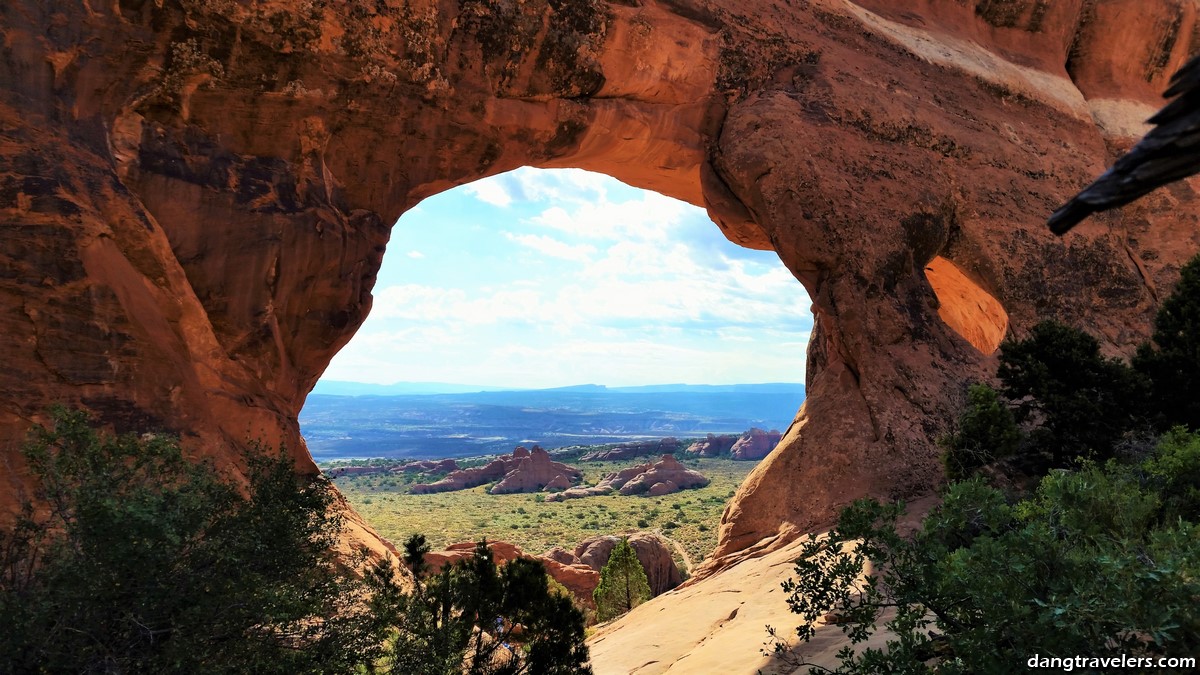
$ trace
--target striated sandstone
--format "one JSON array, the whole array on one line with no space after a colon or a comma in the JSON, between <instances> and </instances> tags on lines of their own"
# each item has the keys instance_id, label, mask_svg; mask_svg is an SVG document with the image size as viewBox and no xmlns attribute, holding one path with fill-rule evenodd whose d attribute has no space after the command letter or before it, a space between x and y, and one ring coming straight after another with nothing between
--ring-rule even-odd
<instances>
[{"instance_id":1,"label":"striated sandstone","mask_svg":"<svg viewBox=\"0 0 1200 675\"><path fill-rule=\"evenodd\" d=\"M1155 302L1175 284L1179 265L1198 250L1195 181L1179 183L1057 239L1041 225L1050 211L1085 184L1140 131L1169 75L1195 47L1197 5L1179 0L960 1L813 0L809 2L668 0L507 3L504 13L476 0L454 3L341 0L303 5L275 0L226 4L187 0L57 3L11 0L0 6L0 322L5 368L0 371L0 499L8 512L29 488L17 448L26 431L52 403L84 406L115 431L159 429L179 433L192 456L209 458L236 479L246 438L287 446L301 472L316 472L295 421L308 391L369 312L375 278L395 217L431 194L521 165L588 168L707 208L719 228L737 244L775 251L811 297L815 319L807 360L806 402L774 451L756 467L724 514L714 570L830 521L838 506L860 496L909 497L927 492L942 478L934 443L962 403L965 384L992 371L997 336L1022 336L1037 320L1053 317L1089 328L1111 354L1127 354L1148 335ZM355 534L384 549L368 528L358 522Z\"/></svg>"}]
</instances>

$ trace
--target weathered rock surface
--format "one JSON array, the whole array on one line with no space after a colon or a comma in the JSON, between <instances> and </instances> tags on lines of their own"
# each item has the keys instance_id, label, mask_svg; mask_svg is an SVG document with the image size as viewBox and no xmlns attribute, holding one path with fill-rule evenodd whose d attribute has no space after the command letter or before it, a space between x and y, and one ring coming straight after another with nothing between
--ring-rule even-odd
<instances>
[{"instance_id":1,"label":"weathered rock surface","mask_svg":"<svg viewBox=\"0 0 1200 675\"><path fill-rule=\"evenodd\" d=\"M545 450L535 445L532 450L519 445L511 455L500 455L483 466L456 470L437 482L414 484L411 489L412 494L428 494L468 489L493 482L498 482L489 492L496 494L539 491L553 484L553 489L561 489L579 481L583 475L579 470L559 462L552 461Z\"/></svg>"},{"instance_id":2,"label":"weathered rock surface","mask_svg":"<svg viewBox=\"0 0 1200 675\"><path fill-rule=\"evenodd\" d=\"M290 448L300 471L315 472L295 422L308 390L365 318L392 221L427 195L518 166L583 167L705 207L731 241L776 252L812 297L815 322L807 358L807 400L775 451L756 467L725 514L717 554L730 557L774 536L774 546L830 520L838 506L864 494L907 498L928 491L941 477L934 441L962 404L964 385L991 372L998 335L1022 336L1038 319L1053 317L1087 327L1111 354L1127 354L1148 335L1155 303L1175 283L1179 265L1197 251L1195 181L1176 184L1058 239L1045 232L1044 218L1139 134L1169 76L1195 46L1197 5L1179 0L1069 0L1065 2L928 0L900 5L886 0L558 2L539 0L505 4L366 1L213 3L188 0L57 3L11 0L0 6L0 331L5 367L0 370L0 449L7 512L29 486L17 449L28 427L53 403L85 406L118 431L160 429L179 433L190 451L237 475L239 449L249 437Z\"/></svg>"},{"instance_id":3,"label":"weathered rock surface","mask_svg":"<svg viewBox=\"0 0 1200 675\"><path fill-rule=\"evenodd\" d=\"M629 543L636 552L646 574L652 594L658 595L674 588L682 582L682 578L673 558L670 544L659 535L648 532L636 532L628 536ZM613 549L622 537L614 535L603 535L586 539L575 547L574 554L582 563L599 572L607 563Z\"/></svg>"},{"instance_id":4,"label":"weathered rock surface","mask_svg":"<svg viewBox=\"0 0 1200 675\"><path fill-rule=\"evenodd\" d=\"M659 455L676 452L679 447L679 440L670 436L656 440L638 441L619 444L615 447L607 450L600 450L584 454L579 461L583 462L596 461L610 461L628 459L648 455Z\"/></svg>"},{"instance_id":5,"label":"weathered rock surface","mask_svg":"<svg viewBox=\"0 0 1200 675\"><path fill-rule=\"evenodd\" d=\"M568 565L576 564L580 564L578 557L571 552L561 547L555 547L542 554L541 557L554 560L560 563Z\"/></svg>"},{"instance_id":6,"label":"weathered rock surface","mask_svg":"<svg viewBox=\"0 0 1200 675\"><path fill-rule=\"evenodd\" d=\"M730 449L730 454L734 459L743 460L759 460L768 455L776 446L782 435L778 430L765 431L757 428L752 428L743 434L733 445Z\"/></svg>"},{"instance_id":7,"label":"weathered rock surface","mask_svg":"<svg viewBox=\"0 0 1200 675\"><path fill-rule=\"evenodd\" d=\"M773 626L784 636L799 624L798 616L790 611L779 586L794 575L794 562L802 552L803 540L797 540L769 551L754 551L739 563L698 581L696 576L670 592L654 598L612 622L597 627L588 642L596 675L626 675L630 673L712 673L750 675L761 673L777 675L807 672L807 668L796 668L763 653L765 626ZM848 644L840 627L819 619L815 638L792 654L801 660L832 669L839 663L837 652ZM937 501L934 497L916 500L899 522L901 533L916 525ZM879 631L861 645L881 649L892 636L886 631Z\"/></svg>"},{"instance_id":8,"label":"weathered rock surface","mask_svg":"<svg viewBox=\"0 0 1200 675\"><path fill-rule=\"evenodd\" d=\"M610 494L614 491L611 486L602 482L594 486L582 486L572 487L545 497L546 502L556 502Z\"/></svg>"},{"instance_id":9,"label":"weathered rock surface","mask_svg":"<svg viewBox=\"0 0 1200 675\"><path fill-rule=\"evenodd\" d=\"M689 446L685 451L688 454L697 455L701 457L715 457L727 454L738 440L739 436L731 434L725 435L718 435L708 434L704 440L698 441Z\"/></svg>"}]
</instances>

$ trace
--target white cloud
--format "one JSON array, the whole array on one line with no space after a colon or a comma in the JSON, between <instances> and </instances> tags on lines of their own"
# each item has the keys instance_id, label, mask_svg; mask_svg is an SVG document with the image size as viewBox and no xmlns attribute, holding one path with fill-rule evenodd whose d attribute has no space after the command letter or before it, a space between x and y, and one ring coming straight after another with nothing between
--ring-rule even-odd
<instances>
[{"instance_id":1,"label":"white cloud","mask_svg":"<svg viewBox=\"0 0 1200 675\"><path fill-rule=\"evenodd\" d=\"M578 169L569 169L547 170L530 167L523 167L504 175L522 198L531 201L539 201L579 205L606 201L609 187L615 180L605 175Z\"/></svg>"},{"instance_id":2,"label":"white cloud","mask_svg":"<svg viewBox=\"0 0 1200 675\"><path fill-rule=\"evenodd\" d=\"M576 205L569 210L561 205L552 206L530 219L531 223L556 230L576 237L620 240L624 239L665 241L670 233L694 207L682 202L655 193L645 192L641 198L617 202L603 200Z\"/></svg>"},{"instance_id":3,"label":"white cloud","mask_svg":"<svg viewBox=\"0 0 1200 675\"><path fill-rule=\"evenodd\" d=\"M480 181L464 188L479 201L504 207L519 199L536 199L525 222L498 223L502 240L493 228L489 248L483 248L484 236L474 232L445 236L445 251L425 238L408 257L440 258L453 265L454 250L470 250L474 267L468 273L415 278L415 265L404 283L378 288L371 317L352 343L335 358L328 376L363 381L430 380L518 386L553 386L593 381L613 385L686 381L695 382L802 381L807 339L812 325L809 300L802 287L774 256L743 253L732 248L700 209L654 193L636 192L601 175L578 171L545 171L527 168ZM530 264L504 240L543 257ZM443 230L414 221L411 226L433 234Z\"/></svg>"},{"instance_id":4,"label":"white cloud","mask_svg":"<svg viewBox=\"0 0 1200 675\"><path fill-rule=\"evenodd\" d=\"M578 262L588 262L596 250L592 245L571 245L556 239L547 236L528 234L516 234L509 232L504 232L505 237L509 240L548 256Z\"/></svg>"},{"instance_id":5,"label":"white cloud","mask_svg":"<svg viewBox=\"0 0 1200 675\"><path fill-rule=\"evenodd\" d=\"M421 259L425 257L423 253L419 251L415 250L411 250L405 255L412 259Z\"/></svg>"},{"instance_id":6,"label":"white cloud","mask_svg":"<svg viewBox=\"0 0 1200 675\"><path fill-rule=\"evenodd\" d=\"M473 195L479 200L498 207L507 207L514 199L502 184L502 180L498 177L489 177L469 184L464 188L467 193Z\"/></svg>"}]
</instances>

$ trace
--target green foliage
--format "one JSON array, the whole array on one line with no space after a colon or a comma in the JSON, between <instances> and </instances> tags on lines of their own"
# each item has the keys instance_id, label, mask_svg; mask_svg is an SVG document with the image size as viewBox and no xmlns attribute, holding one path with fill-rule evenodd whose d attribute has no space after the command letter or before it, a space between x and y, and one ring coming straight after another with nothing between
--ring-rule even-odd
<instances>
[{"instance_id":1,"label":"green foliage","mask_svg":"<svg viewBox=\"0 0 1200 675\"><path fill-rule=\"evenodd\" d=\"M1028 655L1148 656L1193 654L1200 650L1200 620L1193 607L1200 590L1200 528L1178 515L1195 512L1200 503L1193 482L1200 468L1200 438L1177 430L1139 465L1086 463L1077 470L1049 474L1027 500L1012 504L1001 493L977 480L953 484L943 502L911 537L900 536L896 524L903 507L864 499L847 508L827 539L810 539L796 565L796 577L784 585L790 607L806 622L796 630L802 641L813 638L817 619L833 612L852 644L841 651L837 673L960 673L1017 672ZM854 649L874 632L882 621L893 634L884 648ZM776 648L786 655L787 647L780 640ZM863 578L866 563L872 571Z\"/></svg>"},{"instance_id":2,"label":"green foliage","mask_svg":"<svg viewBox=\"0 0 1200 675\"><path fill-rule=\"evenodd\" d=\"M591 673L584 638L584 617L567 595L551 590L542 562L519 557L498 568L486 541L479 541L472 556L442 569L436 576L417 579L412 593L403 593L391 578L385 579L386 592L378 594L377 612L397 619L397 630L388 643L387 657L375 665L377 671L408 675L501 675L525 673L532 675L586 675Z\"/></svg>"},{"instance_id":3,"label":"green foliage","mask_svg":"<svg viewBox=\"0 0 1200 675\"><path fill-rule=\"evenodd\" d=\"M1157 490L1168 518L1181 518L1194 522L1200 522L1200 436L1188 432L1180 426L1162 436L1155 454L1143 462L1145 480Z\"/></svg>"},{"instance_id":4,"label":"green foliage","mask_svg":"<svg viewBox=\"0 0 1200 675\"><path fill-rule=\"evenodd\" d=\"M1088 334L1057 322L1045 321L1034 327L1029 338L1021 341L1009 341L1002 345L998 375L1003 384L1001 393L1015 404L1015 415L1018 422L1034 426L1029 438L1034 462L1033 470L1066 466L1078 456L1104 458L1112 456L1114 446L1124 432L1138 425L1147 393L1145 382L1135 371L1118 359L1106 359L1100 355L1099 343Z\"/></svg>"},{"instance_id":5,"label":"green foliage","mask_svg":"<svg viewBox=\"0 0 1200 675\"><path fill-rule=\"evenodd\" d=\"M330 555L343 523L331 508L336 495L322 478L297 478L286 454L247 457L249 484L244 494L221 480L211 466L185 461L177 444L167 437L99 436L84 413L55 410L50 428L36 427L23 451L38 486L38 510L28 503L11 531L0 532L0 615L5 617L0 637L0 672L304 673L349 672L374 658L386 626L354 599L366 588Z\"/></svg>"},{"instance_id":6,"label":"green foliage","mask_svg":"<svg viewBox=\"0 0 1200 675\"><path fill-rule=\"evenodd\" d=\"M607 621L624 614L651 597L647 576L641 563L627 538L622 538L616 545L610 554L609 560L601 570L601 581L593 593L593 598L597 607L597 618L601 621Z\"/></svg>"},{"instance_id":7,"label":"green foliage","mask_svg":"<svg viewBox=\"0 0 1200 675\"><path fill-rule=\"evenodd\" d=\"M1018 449L1021 439L1021 434L1011 411L992 388L984 384L973 384L968 391L968 404L959 420L958 430L944 441L943 461L948 479L965 478L981 467L1011 455Z\"/></svg>"},{"instance_id":8,"label":"green foliage","mask_svg":"<svg viewBox=\"0 0 1200 675\"><path fill-rule=\"evenodd\" d=\"M1153 383L1153 410L1157 411L1160 429L1181 424L1195 430L1200 428L1200 256L1196 256L1182 268L1180 281L1171 295L1165 299L1154 320L1153 345L1145 344L1140 347L1133 361L1134 367Z\"/></svg>"},{"instance_id":9,"label":"green foliage","mask_svg":"<svg viewBox=\"0 0 1200 675\"><path fill-rule=\"evenodd\" d=\"M414 533L404 542L404 547L403 561L415 579L419 581L427 573L428 567L424 556L431 550L424 534Z\"/></svg>"}]
</instances>

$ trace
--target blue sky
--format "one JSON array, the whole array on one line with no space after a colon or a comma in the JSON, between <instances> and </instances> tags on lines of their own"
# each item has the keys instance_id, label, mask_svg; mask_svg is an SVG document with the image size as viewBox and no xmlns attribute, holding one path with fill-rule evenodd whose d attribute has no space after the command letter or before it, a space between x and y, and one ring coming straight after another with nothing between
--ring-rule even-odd
<instances>
[{"instance_id":1,"label":"blue sky","mask_svg":"<svg viewBox=\"0 0 1200 675\"><path fill-rule=\"evenodd\" d=\"M542 170L525 167L430 197L403 215L392 232L376 287L373 311L352 341L334 359L323 379L387 384L400 381L426 381L521 387L550 387L589 383L622 386L666 383L719 384L765 382L803 382L805 353L812 322L809 297L773 252L751 251L729 243L701 209L654 193L633 188L606 176L574 169Z\"/></svg>"}]
</instances>

